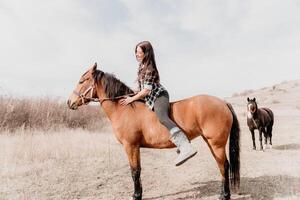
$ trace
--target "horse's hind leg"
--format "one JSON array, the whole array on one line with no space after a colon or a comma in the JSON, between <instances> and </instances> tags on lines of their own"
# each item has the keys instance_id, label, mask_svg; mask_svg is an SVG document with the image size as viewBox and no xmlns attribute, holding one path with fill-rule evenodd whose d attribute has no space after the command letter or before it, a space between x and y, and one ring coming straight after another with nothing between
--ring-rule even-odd
<instances>
[{"instance_id":1,"label":"horse's hind leg","mask_svg":"<svg viewBox=\"0 0 300 200\"><path fill-rule=\"evenodd\" d=\"M268 128L266 127L267 128L263 128L264 140L264 149L268 148L267 147L267 143L268 133Z\"/></svg>"},{"instance_id":2,"label":"horse's hind leg","mask_svg":"<svg viewBox=\"0 0 300 200\"><path fill-rule=\"evenodd\" d=\"M268 132L269 140L270 148L272 148L272 125L270 125L267 130Z\"/></svg>"},{"instance_id":3,"label":"horse's hind leg","mask_svg":"<svg viewBox=\"0 0 300 200\"><path fill-rule=\"evenodd\" d=\"M220 199L222 200L226 200L230 199L229 176L229 163L226 156L225 145L227 144L221 145L213 144L215 143L211 140L208 140L204 138L204 139L207 143L217 163L219 169L222 176L222 181Z\"/></svg>"},{"instance_id":4,"label":"horse's hind leg","mask_svg":"<svg viewBox=\"0 0 300 200\"><path fill-rule=\"evenodd\" d=\"M226 200L230 199L230 195L229 182L229 163L225 155L225 160L223 166L224 170L224 174L223 178L224 177L222 181L221 190L220 199L225 200Z\"/></svg>"},{"instance_id":5,"label":"horse's hind leg","mask_svg":"<svg viewBox=\"0 0 300 200\"><path fill-rule=\"evenodd\" d=\"M140 159L140 148L137 146L132 145L128 144L124 144L125 150L128 157L129 162L131 170L132 177L134 184L134 189L133 200L142 200L142 187L140 177L141 172Z\"/></svg>"}]
</instances>

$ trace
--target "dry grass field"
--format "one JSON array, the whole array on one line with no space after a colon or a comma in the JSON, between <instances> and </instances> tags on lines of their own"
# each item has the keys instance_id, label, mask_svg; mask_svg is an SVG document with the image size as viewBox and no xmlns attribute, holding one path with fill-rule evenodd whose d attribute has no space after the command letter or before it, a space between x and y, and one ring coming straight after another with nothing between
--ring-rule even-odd
<instances>
[{"instance_id":1,"label":"dry grass field","mask_svg":"<svg viewBox=\"0 0 300 200\"><path fill-rule=\"evenodd\" d=\"M133 191L133 185L127 159L122 147L115 139L109 125L99 131L76 128L65 127L57 129L42 130L23 129L12 132L2 127L0 137L0 199L87 199L116 200L129 199ZM250 90L236 94L224 100L232 103L240 121L241 131L241 186L239 191L232 192L232 199L244 200L257 199L273 200L278 199L300 200L300 80L287 82L257 90ZM219 198L220 176L215 162L206 144L200 137L191 142L198 151L197 155L187 163L179 167L174 167L173 162L176 157L175 149L163 150L142 149L141 157L142 161L142 181L145 200L179 200L200 199L211 200ZM253 151L250 133L246 124L246 100L248 96L257 98L258 106L265 106L271 108L275 115L275 122L273 132L273 148L263 151ZM256 131L256 142L258 145L258 135ZM108 122L104 120L102 126Z\"/></svg>"}]
</instances>

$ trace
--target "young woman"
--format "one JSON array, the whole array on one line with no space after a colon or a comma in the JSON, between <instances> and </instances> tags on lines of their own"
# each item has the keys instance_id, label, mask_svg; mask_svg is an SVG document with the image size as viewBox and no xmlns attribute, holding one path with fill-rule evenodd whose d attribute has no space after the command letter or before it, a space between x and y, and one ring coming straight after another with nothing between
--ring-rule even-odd
<instances>
[{"instance_id":1,"label":"young woman","mask_svg":"<svg viewBox=\"0 0 300 200\"><path fill-rule=\"evenodd\" d=\"M186 161L197 153L192 147L188 139L184 133L169 117L169 95L167 91L160 83L160 79L158 71L156 65L154 52L151 43L147 41L143 41L136 45L135 52L136 58L139 63L138 76L137 80L139 84L139 90L134 96L125 98L120 101L121 105L127 105L139 99L144 99L147 106L156 113L160 121L163 125L167 127L170 132L171 140L178 148L180 153L175 162L175 165L178 166Z\"/></svg>"}]
</instances>

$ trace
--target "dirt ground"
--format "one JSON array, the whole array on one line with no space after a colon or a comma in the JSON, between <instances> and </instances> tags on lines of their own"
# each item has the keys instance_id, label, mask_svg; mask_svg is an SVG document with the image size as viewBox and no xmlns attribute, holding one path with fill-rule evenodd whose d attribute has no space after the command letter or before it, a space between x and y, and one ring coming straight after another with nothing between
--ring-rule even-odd
<instances>
[{"instance_id":1,"label":"dirt ground","mask_svg":"<svg viewBox=\"0 0 300 200\"><path fill-rule=\"evenodd\" d=\"M89 133L78 130L55 133L42 133L9 135L4 133L0 135L0 199L87 199L118 200L129 199L133 191L133 184L127 159L121 145L116 140L111 132L101 133ZM300 199L300 100L299 96L300 92L299 81L282 84L272 87L236 95L225 100L232 103L234 108L237 113L241 128L241 188L237 191L232 191L232 199L244 200L257 199L271 200L276 199ZM175 149L163 150L142 149L141 157L142 161L142 172L141 176L143 187L144 200L158 200L162 199L175 200L204 199L209 200L217 199L220 192L220 175L216 163L202 138L198 138L192 141L193 146L198 150L198 154L185 164L179 167L172 166L176 155ZM275 122L273 130L273 148L264 151L252 150L251 136L246 124L246 100L247 96L251 97L255 96L258 100L258 105L270 107L275 112ZM256 131L256 143L258 147L258 135Z\"/></svg>"}]
</instances>

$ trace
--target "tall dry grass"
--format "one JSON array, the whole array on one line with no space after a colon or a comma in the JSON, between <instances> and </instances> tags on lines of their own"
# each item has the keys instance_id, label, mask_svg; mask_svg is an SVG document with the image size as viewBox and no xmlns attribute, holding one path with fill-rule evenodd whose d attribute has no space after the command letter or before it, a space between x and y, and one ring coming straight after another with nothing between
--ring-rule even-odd
<instances>
[{"instance_id":1,"label":"tall dry grass","mask_svg":"<svg viewBox=\"0 0 300 200\"><path fill-rule=\"evenodd\" d=\"M80 128L92 131L100 130L105 127L107 122L105 119L103 111L97 106L83 106L79 109L75 111L68 109L66 102L58 101L60 100L47 97L41 98L18 98L6 97L0 96L0 132L6 131L13 132L17 130L40 130L45 131L61 129L68 128L73 129Z\"/></svg>"},{"instance_id":2,"label":"tall dry grass","mask_svg":"<svg viewBox=\"0 0 300 200\"><path fill-rule=\"evenodd\" d=\"M60 200L67 199L114 199L109 196L105 198L103 192L107 196L112 191L104 189L111 179L122 170L128 173L128 180L130 180L128 162L121 145L117 143L113 135L109 132L102 131L96 134L92 132L78 129L62 129L58 131L43 131L19 132L15 135L5 131L0 136L0 200L4 199L15 200L34 200L55 199Z\"/></svg>"}]
</instances>

